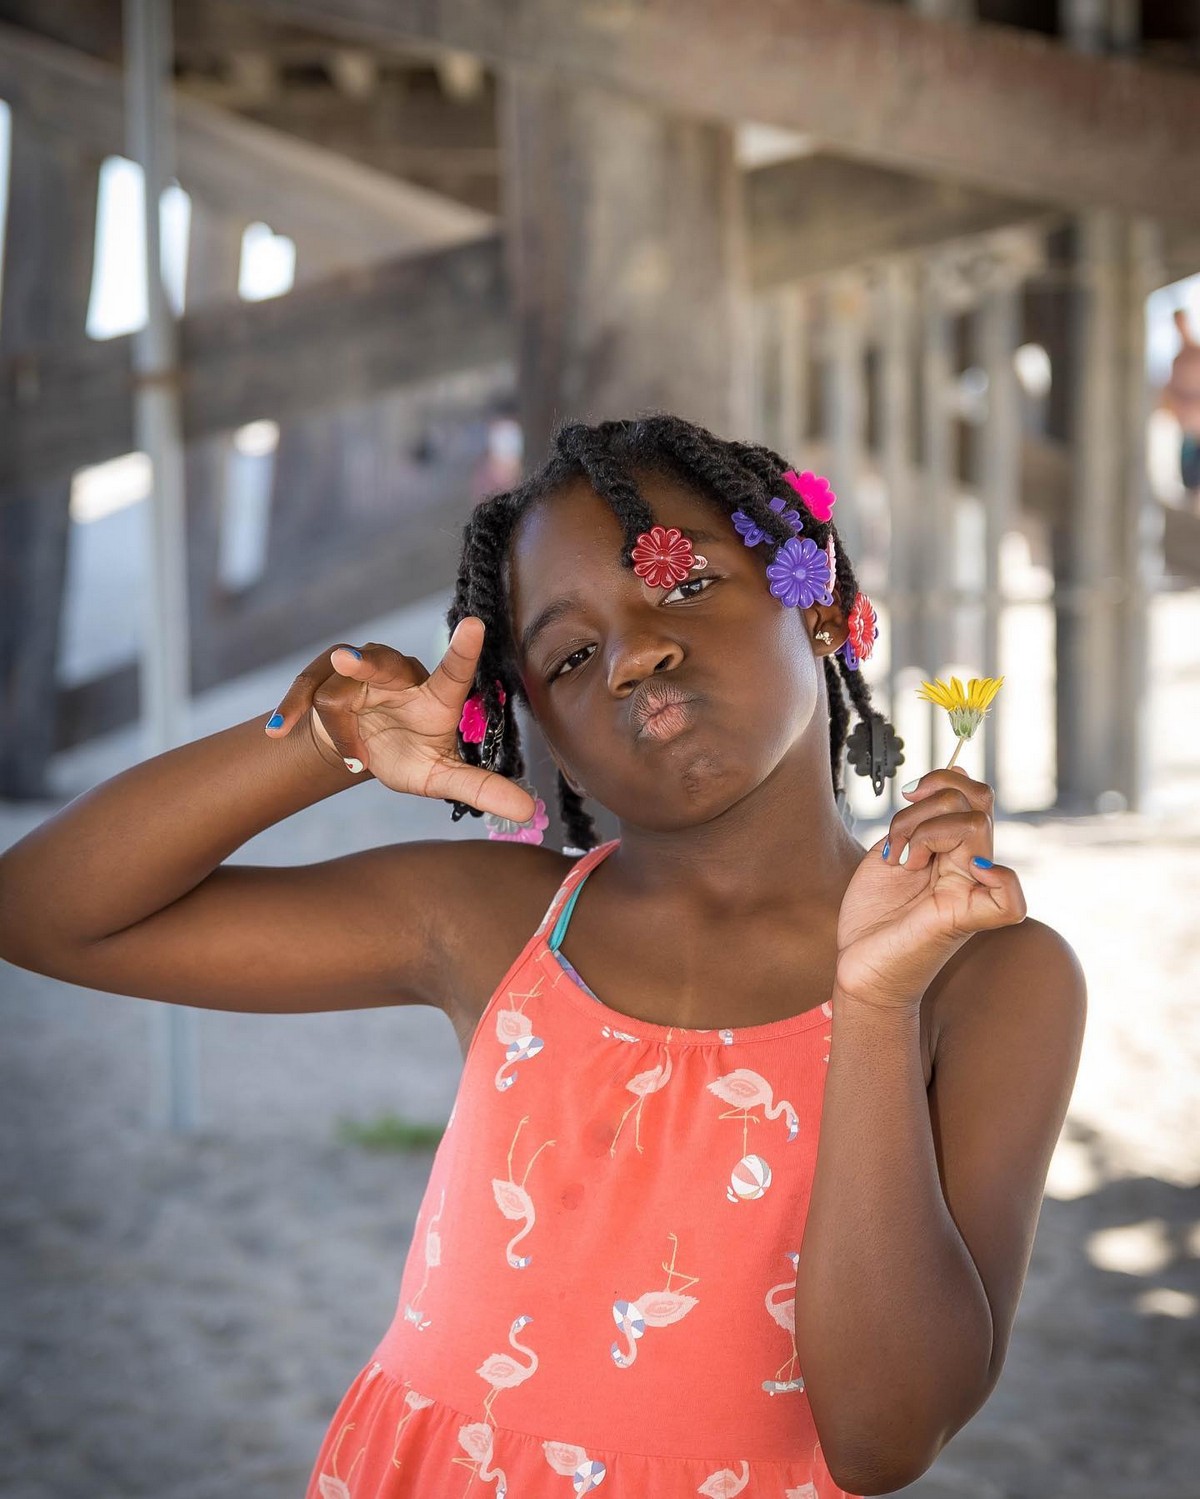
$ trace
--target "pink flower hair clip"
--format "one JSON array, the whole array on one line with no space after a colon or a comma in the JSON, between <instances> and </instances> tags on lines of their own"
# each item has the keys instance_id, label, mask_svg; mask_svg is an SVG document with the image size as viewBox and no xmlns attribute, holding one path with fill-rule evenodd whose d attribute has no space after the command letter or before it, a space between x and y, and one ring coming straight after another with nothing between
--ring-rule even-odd
<instances>
[{"instance_id":1,"label":"pink flower hair clip","mask_svg":"<svg viewBox=\"0 0 1200 1499\"><path fill-rule=\"evenodd\" d=\"M707 558L695 554L692 543L679 529L655 525L639 536L632 552L634 573L653 587L672 588L683 582L694 567L707 565Z\"/></svg>"},{"instance_id":2,"label":"pink flower hair clip","mask_svg":"<svg viewBox=\"0 0 1200 1499\"><path fill-rule=\"evenodd\" d=\"M488 827L488 839L492 841L505 841L540 845L544 840L545 831L549 825L549 819L545 803L530 783L524 780L516 782L531 795L535 802L535 813L528 823L522 823L491 813L485 814L485 822Z\"/></svg>"},{"instance_id":3,"label":"pink flower hair clip","mask_svg":"<svg viewBox=\"0 0 1200 1499\"><path fill-rule=\"evenodd\" d=\"M482 743L485 737L488 722L482 694L473 694L466 699L459 723L459 731L464 741L470 743ZM501 706L506 702L506 693L498 680L496 686Z\"/></svg>"},{"instance_id":4,"label":"pink flower hair clip","mask_svg":"<svg viewBox=\"0 0 1200 1499\"><path fill-rule=\"evenodd\" d=\"M787 470L782 477L800 497L814 518L820 522L829 522L832 518L832 509L838 498L832 491L828 478L807 471L798 474L793 470Z\"/></svg>"}]
</instances>

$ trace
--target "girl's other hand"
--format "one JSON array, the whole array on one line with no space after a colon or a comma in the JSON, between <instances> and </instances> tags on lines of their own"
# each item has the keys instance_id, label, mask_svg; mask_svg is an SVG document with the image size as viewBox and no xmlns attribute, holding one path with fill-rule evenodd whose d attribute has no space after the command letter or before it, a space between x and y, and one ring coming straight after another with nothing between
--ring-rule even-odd
<instances>
[{"instance_id":1,"label":"girl's other hand","mask_svg":"<svg viewBox=\"0 0 1200 1499\"><path fill-rule=\"evenodd\" d=\"M278 708L284 722L266 732L282 738L303 720L319 752L329 763L353 770L356 764L394 791L458 801L514 821L528 821L535 815L534 799L511 779L464 762L458 750L457 730L466 699L470 694L485 633L484 621L468 615L456 627L443 658L431 674L418 660L383 644L367 643L358 657L343 645L317 657L296 678Z\"/></svg>"},{"instance_id":2,"label":"girl's other hand","mask_svg":"<svg viewBox=\"0 0 1200 1499\"><path fill-rule=\"evenodd\" d=\"M918 1013L925 990L946 962L975 932L1018 923L1027 915L1025 899L1015 870L992 863L994 790L986 783L973 780L957 768L930 770L908 794L913 804L897 811L886 834L867 851L844 894L839 916L837 992L881 1009Z\"/></svg>"}]
</instances>

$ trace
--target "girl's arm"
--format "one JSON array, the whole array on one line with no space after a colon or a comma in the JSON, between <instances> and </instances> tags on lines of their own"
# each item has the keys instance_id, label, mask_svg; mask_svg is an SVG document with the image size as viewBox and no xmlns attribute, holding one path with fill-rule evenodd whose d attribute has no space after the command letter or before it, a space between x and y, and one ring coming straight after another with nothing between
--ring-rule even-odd
<instances>
[{"instance_id":1,"label":"girl's arm","mask_svg":"<svg viewBox=\"0 0 1200 1499\"><path fill-rule=\"evenodd\" d=\"M226 865L221 862L260 831L361 781L320 745L306 722L281 739L266 735L262 716L145 760L74 799L0 856L0 956L11 963L89 988L216 1009L269 1012L341 1009L414 1001L438 1004L444 980L439 920L461 877L463 842L413 843L377 848L298 868Z\"/></svg>"},{"instance_id":2,"label":"girl's arm","mask_svg":"<svg viewBox=\"0 0 1200 1499\"><path fill-rule=\"evenodd\" d=\"M1072 947L1052 928L1028 919L1016 926L977 934L947 969L936 999L939 1024L932 1085L925 1094L917 1001L908 1011L875 1006L834 993L832 1041L816 1167L798 1274L796 1302L797 1343L813 1416L834 1481L853 1494L888 1494L915 1481L986 1400L999 1379L1030 1257L1050 1160L1065 1118L1080 1058L1086 1014L1085 981Z\"/></svg>"},{"instance_id":3,"label":"girl's arm","mask_svg":"<svg viewBox=\"0 0 1200 1499\"><path fill-rule=\"evenodd\" d=\"M503 817L529 818L534 801L524 788L493 771L466 764L458 749L457 730L483 645L483 622L471 615L459 623L435 671L388 646L371 643L321 653L297 676L268 727L258 718L153 757L75 799L0 857L0 956L24 967L86 987L209 1008L271 1012L343 1009L416 1001L439 1005L457 1024L459 913L474 908L508 851L475 839L398 844L301 867L267 868L221 863L254 834L358 781L345 757L393 791L459 801Z\"/></svg>"}]
</instances>

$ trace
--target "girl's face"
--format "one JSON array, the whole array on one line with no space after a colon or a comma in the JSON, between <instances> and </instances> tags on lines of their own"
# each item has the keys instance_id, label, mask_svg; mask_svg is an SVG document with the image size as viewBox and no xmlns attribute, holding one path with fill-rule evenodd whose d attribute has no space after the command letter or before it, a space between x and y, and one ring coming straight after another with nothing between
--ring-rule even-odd
<instances>
[{"instance_id":1,"label":"girl's face","mask_svg":"<svg viewBox=\"0 0 1200 1499\"><path fill-rule=\"evenodd\" d=\"M786 795L818 791L831 797L826 691L810 632L828 626L833 650L847 635L837 606L787 609L770 593L764 569L770 547L746 548L727 514L676 479L644 472L637 483L658 524L681 529L708 562L674 589L654 588L619 563L623 529L605 501L582 479L529 509L518 524L509 553L513 643L529 703L559 766L577 787L628 825L659 831L675 831L716 817L779 772ZM669 736L640 733L636 711L662 683L691 697Z\"/></svg>"}]
</instances>

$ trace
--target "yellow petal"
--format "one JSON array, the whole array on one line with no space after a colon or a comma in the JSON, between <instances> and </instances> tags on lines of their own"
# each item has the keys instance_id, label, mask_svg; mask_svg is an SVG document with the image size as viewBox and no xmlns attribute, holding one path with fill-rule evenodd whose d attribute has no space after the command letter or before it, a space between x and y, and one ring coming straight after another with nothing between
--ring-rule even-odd
<instances>
[{"instance_id":1,"label":"yellow petal","mask_svg":"<svg viewBox=\"0 0 1200 1499\"><path fill-rule=\"evenodd\" d=\"M950 678L954 701L954 707L966 706L967 699L962 683L957 677Z\"/></svg>"}]
</instances>

